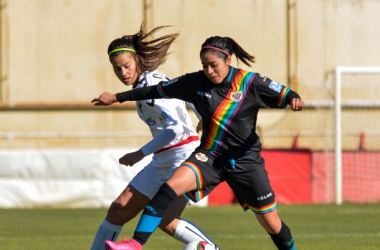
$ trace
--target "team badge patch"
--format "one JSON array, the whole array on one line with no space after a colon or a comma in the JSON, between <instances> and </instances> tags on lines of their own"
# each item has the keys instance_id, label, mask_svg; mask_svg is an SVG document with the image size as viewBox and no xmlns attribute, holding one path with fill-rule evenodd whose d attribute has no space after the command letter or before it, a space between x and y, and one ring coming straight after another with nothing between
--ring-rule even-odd
<instances>
[{"instance_id":1,"label":"team badge patch","mask_svg":"<svg viewBox=\"0 0 380 250\"><path fill-rule=\"evenodd\" d=\"M208 160L208 158L205 154L201 153L197 153L195 156L197 160L204 162L207 162Z\"/></svg>"},{"instance_id":2,"label":"team badge patch","mask_svg":"<svg viewBox=\"0 0 380 250\"><path fill-rule=\"evenodd\" d=\"M175 78L166 82L164 82L163 81L162 86L167 86L172 84L178 81L179 78L177 78L179 77Z\"/></svg>"},{"instance_id":3,"label":"team badge patch","mask_svg":"<svg viewBox=\"0 0 380 250\"><path fill-rule=\"evenodd\" d=\"M233 100L231 101L238 102L242 99L243 95L244 94L240 91L236 92L232 92L230 95L230 98Z\"/></svg>"},{"instance_id":4,"label":"team badge patch","mask_svg":"<svg viewBox=\"0 0 380 250\"><path fill-rule=\"evenodd\" d=\"M281 93L283 86L283 85L274 81L270 81L272 82L270 83L269 88L270 88L279 93Z\"/></svg>"}]
</instances>

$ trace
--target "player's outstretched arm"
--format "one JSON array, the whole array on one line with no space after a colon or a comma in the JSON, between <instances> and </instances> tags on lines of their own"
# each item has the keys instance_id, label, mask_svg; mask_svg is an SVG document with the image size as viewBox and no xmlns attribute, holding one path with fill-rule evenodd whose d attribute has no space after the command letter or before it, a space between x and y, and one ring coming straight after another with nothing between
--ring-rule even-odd
<instances>
[{"instance_id":1,"label":"player's outstretched arm","mask_svg":"<svg viewBox=\"0 0 380 250\"><path fill-rule=\"evenodd\" d=\"M111 105L116 102L117 102L116 94L113 94L108 92L104 92L98 97L100 98L95 98L90 102L94 103L94 106L107 106Z\"/></svg>"}]
</instances>

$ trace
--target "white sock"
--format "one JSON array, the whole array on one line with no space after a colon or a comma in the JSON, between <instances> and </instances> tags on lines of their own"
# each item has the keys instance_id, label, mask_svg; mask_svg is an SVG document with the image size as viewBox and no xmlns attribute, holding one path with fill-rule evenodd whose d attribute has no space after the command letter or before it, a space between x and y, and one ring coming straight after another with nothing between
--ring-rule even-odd
<instances>
[{"instance_id":1,"label":"white sock","mask_svg":"<svg viewBox=\"0 0 380 250\"><path fill-rule=\"evenodd\" d=\"M200 228L188 221L181 218L176 229L173 237L178 240L186 244L187 244L193 241L205 241L209 243L214 245L216 248L214 249L219 249L213 241L203 232L202 232Z\"/></svg>"},{"instance_id":2,"label":"white sock","mask_svg":"<svg viewBox=\"0 0 380 250\"><path fill-rule=\"evenodd\" d=\"M116 241L119 235L122 230L123 226L120 226L112 224L108 222L104 219L97 232L92 245L91 250L105 250L105 241L107 240Z\"/></svg>"}]
</instances>

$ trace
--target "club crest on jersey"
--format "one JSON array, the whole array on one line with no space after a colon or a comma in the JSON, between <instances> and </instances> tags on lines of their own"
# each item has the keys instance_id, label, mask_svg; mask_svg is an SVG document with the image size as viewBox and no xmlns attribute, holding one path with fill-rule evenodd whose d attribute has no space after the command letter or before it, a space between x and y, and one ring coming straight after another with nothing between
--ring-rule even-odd
<instances>
[{"instance_id":1,"label":"club crest on jersey","mask_svg":"<svg viewBox=\"0 0 380 250\"><path fill-rule=\"evenodd\" d=\"M232 92L230 95L231 100L235 102L239 102L242 98L243 97L243 93L240 91L236 92Z\"/></svg>"},{"instance_id":2,"label":"club crest on jersey","mask_svg":"<svg viewBox=\"0 0 380 250\"><path fill-rule=\"evenodd\" d=\"M283 87L283 85L274 81L270 81L272 82L270 83L269 88L270 88L275 91L279 93L281 93L281 91Z\"/></svg>"},{"instance_id":3,"label":"club crest on jersey","mask_svg":"<svg viewBox=\"0 0 380 250\"><path fill-rule=\"evenodd\" d=\"M207 162L208 160L208 158L205 154L201 153L197 153L195 156L197 160L204 162Z\"/></svg>"},{"instance_id":4,"label":"club crest on jersey","mask_svg":"<svg viewBox=\"0 0 380 250\"><path fill-rule=\"evenodd\" d=\"M172 84L178 81L179 78L177 78L179 77L175 78L166 82L164 82L163 81L162 86L167 86Z\"/></svg>"}]
</instances>

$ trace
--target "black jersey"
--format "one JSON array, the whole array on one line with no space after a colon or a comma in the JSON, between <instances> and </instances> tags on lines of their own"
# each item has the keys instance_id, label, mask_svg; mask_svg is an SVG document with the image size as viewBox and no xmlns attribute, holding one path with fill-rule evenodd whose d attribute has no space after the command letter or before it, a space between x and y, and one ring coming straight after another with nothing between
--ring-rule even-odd
<instances>
[{"instance_id":1,"label":"black jersey","mask_svg":"<svg viewBox=\"0 0 380 250\"><path fill-rule=\"evenodd\" d=\"M256 152L261 151L261 145L259 137L256 133L256 125L257 115L260 108L285 108L292 98L300 96L288 88L264 76L254 72L249 72L242 69L230 67L229 73L225 80L220 84L214 84L206 76L203 71L187 74L167 82L163 82L158 85L156 90L152 90L146 93L132 93L128 96L117 96L118 100L141 98L158 98L157 93L163 98L176 98L193 103L198 113L202 116L203 126L203 131L200 147L208 151L217 157L236 158Z\"/></svg>"}]
</instances>

